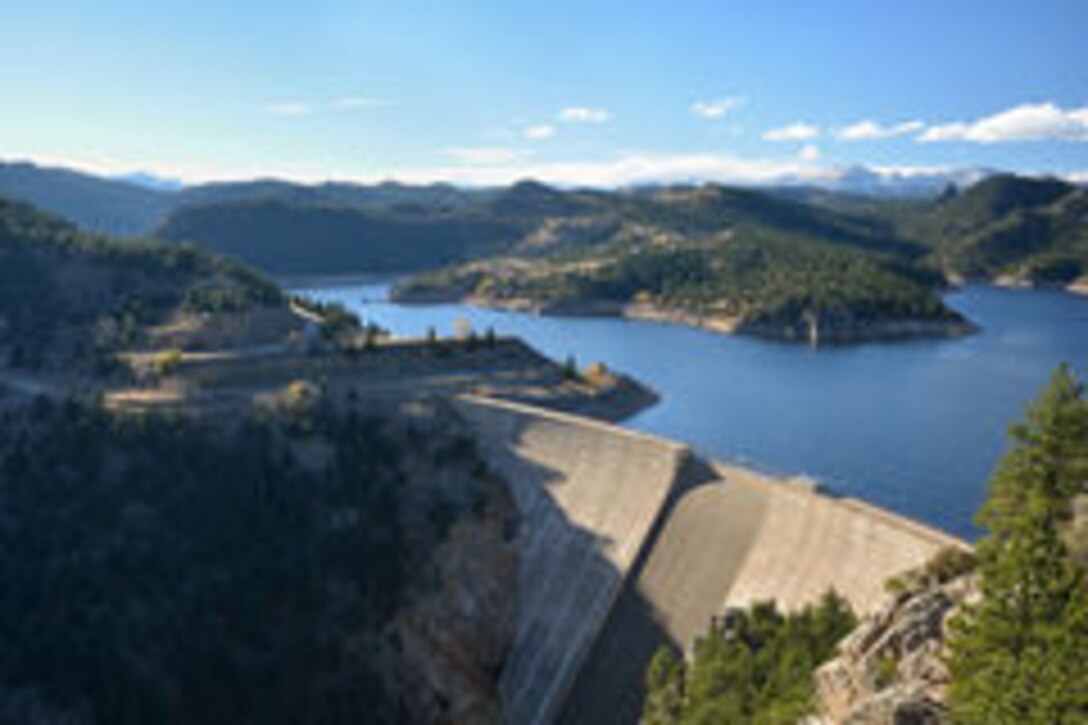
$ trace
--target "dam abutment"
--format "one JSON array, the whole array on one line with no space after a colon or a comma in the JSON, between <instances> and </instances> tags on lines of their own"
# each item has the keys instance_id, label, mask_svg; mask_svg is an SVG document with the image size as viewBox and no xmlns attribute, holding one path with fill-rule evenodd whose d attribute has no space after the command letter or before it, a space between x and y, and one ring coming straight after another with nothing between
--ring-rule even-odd
<instances>
[{"instance_id":1,"label":"dam abutment","mask_svg":"<svg viewBox=\"0 0 1088 725\"><path fill-rule=\"evenodd\" d=\"M487 398L468 396L457 399L457 407L476 432L482 457L508 482L522 520L519 532L518 623L514 642L499 684L508 723L636 722L641 709L644 667L661 643L684 649L725 609L773 599L786 610L798 609L834 588L861 614L872 610L884 599L883 584L888 578L925 562L942 548L967 544L932 528L862 502L831 497L807 486L771 478L740 467L699 458L685 445L578 416Z\"/></svg>"}]
</instances>

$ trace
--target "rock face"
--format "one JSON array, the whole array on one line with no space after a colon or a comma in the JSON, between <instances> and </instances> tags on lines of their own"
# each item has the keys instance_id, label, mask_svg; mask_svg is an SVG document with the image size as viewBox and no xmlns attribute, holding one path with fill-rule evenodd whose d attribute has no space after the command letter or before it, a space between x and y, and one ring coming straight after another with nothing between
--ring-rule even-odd
<instances>
[{"instance_id":1,"label":"rock face","mask_svg":"<svg viewBox=\"0 0 1088 725\"><path fill-rule=\"evenodd\" d=\"M409 719L421 722L465 723L498 723L503 719L497 693L497 681L514 635L515 603L510 591L516 580L517 554L509 535L512 512L492 509L482 521L458 523L438 551L429 578L435 587L429 596L420 597L408 610L399 612L395 628L403 648L402 674L409 688L406 700L413 708Z\"/></svg>"},{"instance_id":2,"label":"rock face","mask_svg":"<svg viewBox=\"0 0 1088 725\"><path fill-rule=\"evenodd\" d=\"M839 646L839 656L818 669L815 676L818 699L826 722L848 725L909 725L947 722L946 689L950 679L944 660L949 622L966 602L977 597L977 583L972 575L964 575L943 584L917 584L890 600L887 605L863 619L859 625Z\"/></svg>"},{"instance_id":3,"label":"rock face","mask_svg":"<svg viewBox=\"0 0 1088 725\"><path fill-rule=\"evenodd\" d=\"M410 549L429 550L429 555L404 562L414 573L403 601L385 634L398 645L387 656L388 687L399 699L401 709L393 719L407 723L441 723L451 725L500 723L503 718L497 683L515 635L516 601L511 592L516 586L519 559L515 539L520 522L505 481L488 473L476 457L474 442L462 436L463 422L446 406L434 402L404 406L401 413L411 418L424 441L419 444L434 451L437 457L417 456L405 466L404 492L411 515L405 522L405 537ZM437 545L426 545L435 537L442 539Z\"/></svg>"}]
</instances>

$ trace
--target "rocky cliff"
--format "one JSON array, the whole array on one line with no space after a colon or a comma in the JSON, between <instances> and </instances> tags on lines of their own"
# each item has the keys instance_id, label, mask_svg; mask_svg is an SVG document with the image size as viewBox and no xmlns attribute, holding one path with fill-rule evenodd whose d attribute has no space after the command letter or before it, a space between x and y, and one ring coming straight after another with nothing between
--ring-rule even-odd
<instances>
[{"instance_id":1,"label":"rocky cliff","mask_svg":"<svg viewBox=\"0 0 1088 725\"><path fill-rule=\"evenodd\" d=\"M966 604L979 597L976 576L963 570L972 567L972 557L965 552L945 551L926 567L889 582L894 592L884 606L864 617L856 629L839 644L837 657L816 670L815 681L821 713L820 722L848 725L913 725L948 722L947 692L950 677L945 661L949 624Z\"/></svg>"}]
</instances>

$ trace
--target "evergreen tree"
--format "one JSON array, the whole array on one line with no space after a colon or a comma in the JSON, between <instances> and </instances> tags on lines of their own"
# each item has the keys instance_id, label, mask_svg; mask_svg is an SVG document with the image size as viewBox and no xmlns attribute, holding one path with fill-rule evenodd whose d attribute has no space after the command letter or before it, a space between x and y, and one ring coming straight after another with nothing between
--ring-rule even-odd
<instances>
[{"instance_id":1,"label":"evergreen tree","mask_svg":"<svg viewBox=\"0 0 1088 725\"><path fill-rule=\"evenodd\" d=\"M768 725L793 725L813 709L812 672L817 666L831 657L836 643L855 626L856 622L847 602L830 591L816 604L788 614L780 613L773 602L759 603L746 610L733 611L722 621L713 623L707 635L697 640L691 660L683 663L666 647L658 651L647 670L643 722L664 725L672 723L760 723Z\"/></svg>"},{"instance_id":2,"label":"evergreen tree","mask_svg":"<svg viewBox=\"0 0 1088 725\"><path fill-rule=\"evenodd\" d=\"M1088 482L1088 405L1083 386L1066 367L1061 367L1027 415L1025 423L1011 427L1012 445L992 479L990 496L977 518L989 533L978 545L982 598L955 623L951 659L953 712L957 722L999 724L1088 722L1088 592L1085 571L1075 564L1064 542L1063 531L1068 527L1073 496L1083 492Z\"/></svg>"},{"instance_id":3,"label":"evergreen tree","mask_svg":"<svg viewBox=\"0 0 1088 725\"><path fill-rule=\"evenodd\" d=\"M655 654L647 670L646 681L647 691L643 721L647 725L665 725L678 721L683 711L683 702L684 668L683 664L672 650L667 647L662 647Z\"/></svg>"}]
</instances>

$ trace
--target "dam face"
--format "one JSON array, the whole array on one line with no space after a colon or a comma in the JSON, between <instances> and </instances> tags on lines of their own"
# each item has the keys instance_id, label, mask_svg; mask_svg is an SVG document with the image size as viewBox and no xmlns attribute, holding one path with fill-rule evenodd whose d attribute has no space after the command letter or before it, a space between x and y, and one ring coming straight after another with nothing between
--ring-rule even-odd
<instances>
[{"instance_id":1,"label":"dam face","mask_svg":"<svg viewBox=\"0 0 1088 725\"><path fill-rule=\"evenodd\" d=\"M830 497L798 484L768 478L744 469L697 459L686 446L584 418L491 399L463 397L456 406L477 432L481 454L508 482L520 514L517 634L499 685L508 723L551 723L638 722L645 666L662 642L685 650L724 610L774 598L783 609L795 609L813 601L833 587L861 614L870 611L883 599L883 582L896 573L921 564L942 548L966 544L933 529L857 501Z\"/></svg>"}]
</instances>

